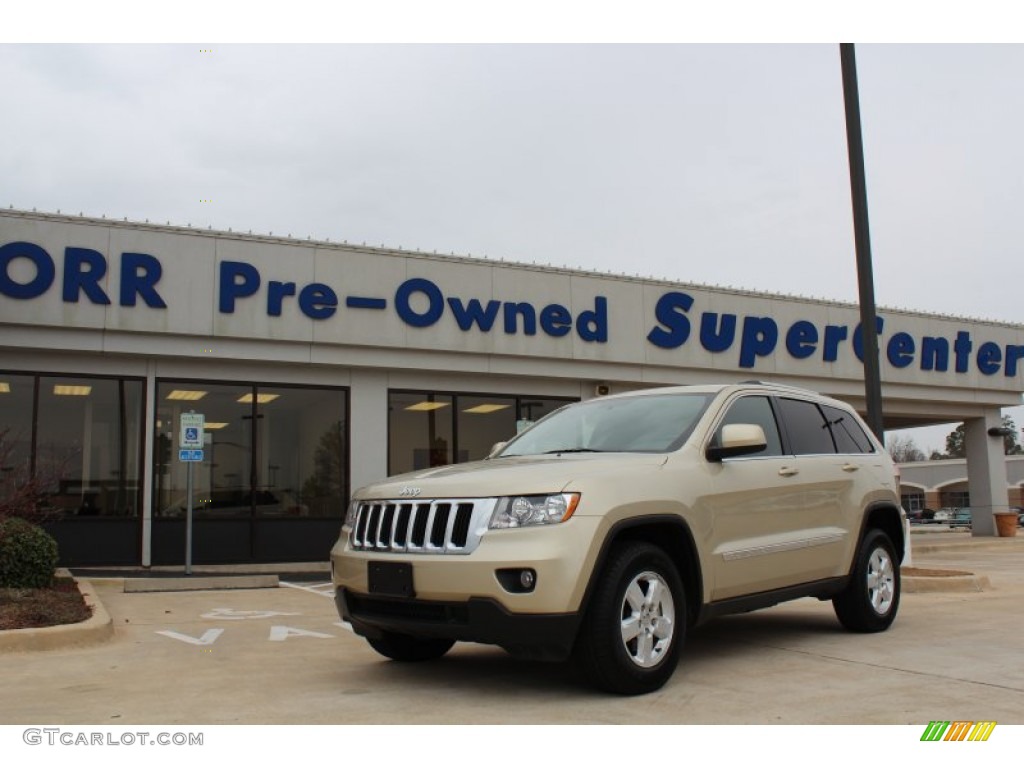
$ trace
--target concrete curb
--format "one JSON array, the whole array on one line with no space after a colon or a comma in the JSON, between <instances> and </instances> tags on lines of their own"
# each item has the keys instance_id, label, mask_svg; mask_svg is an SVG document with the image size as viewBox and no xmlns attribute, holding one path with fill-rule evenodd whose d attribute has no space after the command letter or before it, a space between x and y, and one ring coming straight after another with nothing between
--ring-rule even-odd
<instances>
[{"instance_id":1,"label":"concrete curb","mask_svg":"<svg viewBox=\"0 0 1024 768\"><path fill-rule=\"evenodd\" d=\"M967 575L933 576L901 576L901 587L904 592L909 593L976 593L991 589L991 584L987 576Z\"/></svg>"},{"instance_id":2,"label":"concrete curb","mask_svg":"<svg viewBox=\"0 0 1024 768\"><path fill-rule=\"evenodd\" d=\"M143 593L185 591L278 588L279 580L278 575L262 574L254 575L183 576L179 578L124 578L124 593Z\"/></svg>"},{"instance_id":3,"label":"concrete curb","mask_svg":"<svg viewBox=\"0 0 1024 768\"><path fill-rule=\"evenodd\" d=\"M0 631L0 652L46 651L68 647L100 643L110 640L114 634L112 619L102 604L90 583L76 578L75 581L86 603L92 610L92 617L82 622L68 625Z\"/></svg>"}]
</instances>

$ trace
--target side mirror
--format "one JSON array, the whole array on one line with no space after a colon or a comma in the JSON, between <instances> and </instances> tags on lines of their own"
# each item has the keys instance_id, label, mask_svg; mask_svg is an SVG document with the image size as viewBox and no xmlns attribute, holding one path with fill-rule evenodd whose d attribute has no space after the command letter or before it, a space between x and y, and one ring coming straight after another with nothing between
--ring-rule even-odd
<instances>
[{"instance_id":1,"label":"side mirror","mask_svg":"<svg viewBox=\"0 0 1024 768\"><path fill-rule=\"evenodd\" d=\"M719 462L726 458L755 454L767 448L767 440L762 426L754 424L730 424L722 427L720 445L709 445L705 452L707 460L713 462Z\"/></svg>"},{"instance_id":2,"label":"side mirror","mask_svg":"<svg viewBox=\"0 0 1024 768\"><path fill-rule=\"evenodd\" d=\"M494 444L486 458L490 459L502 450L507 445L507 441L501 441Z\"/></svg>"}]
</instances>

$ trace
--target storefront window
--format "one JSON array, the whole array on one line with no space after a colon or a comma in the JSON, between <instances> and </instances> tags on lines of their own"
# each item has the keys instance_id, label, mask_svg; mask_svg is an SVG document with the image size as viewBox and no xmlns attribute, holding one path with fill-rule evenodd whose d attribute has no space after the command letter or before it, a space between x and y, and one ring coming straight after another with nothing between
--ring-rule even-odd
<instances>
[{"instance_id":1,"label":"storefront window","mask_svg":"<svg viewBox=\"0 0 1024 768\"><path fill-rule=\"evenodd\" d=\"M297 517L336 517L342 514L347 502L347 436L344 400L336 390L308 389L277 387L257 387L257 468L256 483L258 492L267 503L256 506L256 514Z\"/></svg>"},{"instance_id":2,"label":"storefront window","mask_svg":"<svg viewBox=\"0 0 1024 768\"><path fill-rule=\"evenodd\" d=\"M505 398L486 396L458 396L457 429L460 452L466 457L462 460L472 461L486 458L495 443L502 440L507 440L516 435L516 402L514 398Z\"/></svg>"},{"instance_id":3,"label":"storefront window","mask_svg":"<svg viewBox=\"0 0 1024 768\"><path fill-rule=\"evenodd\" d=\"M18 489L23 487L31 476L32 445L35 377L0 373L0 492L3 498L16 498Z\"/></svg>"},{"instance_id":4,"label":"storefront window","mask_svg":"<svg viewBox=\"0 0 1024 768\"><path fill-rule=\"evenodd\" d=\"M200 518L265 517L338 517L343 513L347 491L347 392L336 389L178 381L159 383L157 398L157 441L155 479L156 517L182 517L187 507L187 464L178 460L178 434L181 414L190 411L204 415L206 436L203 461L193 464L193 513Z\"/></svg>"},{"instance_id":5,"label":"storefront window","mask_svg":"<svg viewBox=\"0 0 1024 768\"><path fill-rule=\"evenodd\" d=\"M452 397L444 395L391 392L389 398L389 474L395 474L453 463L454 438Z\"/></svg>"},{"instance_id":6,"label":"storefront window","mask_svg":"<svg viewBox=\"0 0 1024 768\"><path fill-rule=\"evenodd\" d=\"M451 394L391 391L389 395L389 475L427 468L482 459L488 455L496 442L507 440L552 411L572 401L568 399L523 397L502 395Z\"/></svg>"},{"instance_id":7,"label":"storefront window","mask_svg":"<svg viewBox=\"0 0 1024 768\"><path fill-rule=\"evenodd\" d=\"M0 429L5 445L0 451L4 475L27 478L33 475L40 493L41 511L61 517L133 517L139 514L141 416L142 412L143 384L140 380L98 378L85 376L0 375Z\"/></svg>"}]
</instances>

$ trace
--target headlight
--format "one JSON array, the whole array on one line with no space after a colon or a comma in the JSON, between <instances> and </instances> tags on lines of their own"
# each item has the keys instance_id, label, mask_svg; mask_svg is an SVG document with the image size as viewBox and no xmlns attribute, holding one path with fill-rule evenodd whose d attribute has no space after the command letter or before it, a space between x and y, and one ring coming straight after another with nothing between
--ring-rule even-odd
<instances>
[{"instance_id":1,"label":"headlight","mask_svg":"<svg viewBox=\"0 0 1024 768\"><path fill-rule=\"evenodd\" d=\"M344 521L343 526L350 528L354 526L358 510L359 502L354 500L350 502Z\"/></svg>"},{"instance_id":2,"label":"headlight","mask_svg":"<svg viewBox=\"0 0 1024 768\"><path fill-rule=\"evenodd\" d=\"M555 524L568 520L574 512L580 500L580 493L562 493L549 495L504 497L500 499L490 521L489 528L493 529L514 528L533 525Z\"/></svg>"}]
</instances>

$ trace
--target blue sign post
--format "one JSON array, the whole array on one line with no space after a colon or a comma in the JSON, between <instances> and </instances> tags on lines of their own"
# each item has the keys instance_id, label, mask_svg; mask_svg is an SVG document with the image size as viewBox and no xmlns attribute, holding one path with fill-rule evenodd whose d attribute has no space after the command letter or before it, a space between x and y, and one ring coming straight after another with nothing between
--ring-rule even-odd
<instances>
[{"instance_id":1,"label":"blue sign post","mask_svg":"<svg viewBox=\"0 0 1024 768\"><path fill-rule=\"evenodd\" d=\"M203 414L197 414L191 411L180 415L179 454L179 460L187 463L187 492L185 574L191 576L193 505L193 465L204 460L204 450L203 452L205 418Z\"/></svg>"}]
</instances>

